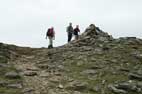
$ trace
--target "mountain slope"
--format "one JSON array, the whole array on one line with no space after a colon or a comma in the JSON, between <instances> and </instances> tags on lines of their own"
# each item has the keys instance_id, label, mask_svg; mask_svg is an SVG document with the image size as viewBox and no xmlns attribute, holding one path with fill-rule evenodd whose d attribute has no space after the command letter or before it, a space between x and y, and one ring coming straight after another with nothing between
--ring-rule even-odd
<instances>
[{"instance_id":1,"label":"mountain slope","mask_svg":"<svg viewBox=\"0 0 142 94\"><path fill-rule=\"evenodd\" d=\"M0 94L21 94L22 86L22 78L19 74L18 70L15 69L17 68L13 68L15 67L10 63L9 64L9 59L11 59L9 47L10 46L0 43Z\"/></svg>"},{"instance_id":2,"label":"mountain slope","mask_svg":"<svg viewBox=\"0 0 142 94\"><path fill-rule=\"evenodd\" d=\"M23 79L23 88L22 93L27 94L141 94L142 92L142 40L134 37L121 38L117 39L113 39L113 37L102 31L98 29L97 30L98 33L96 35L95 30L96 30L94 25L90 25L77 41L72 41L71 43L52 49L41 48L37 49L29 48L23 48L14 46L10 46L9 49L12 58L10 59L9 63L14 65L20 73L20 74Z\"/></svg>"}]
</instances>

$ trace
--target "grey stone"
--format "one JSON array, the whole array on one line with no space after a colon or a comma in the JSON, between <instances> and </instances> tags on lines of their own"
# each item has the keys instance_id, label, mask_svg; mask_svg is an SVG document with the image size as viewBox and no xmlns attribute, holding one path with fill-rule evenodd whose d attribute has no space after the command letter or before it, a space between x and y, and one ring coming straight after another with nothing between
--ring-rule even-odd
<instances>
[{"instance_id":1,"label":"grey stone","mask_svg":"<svg viewBox=\"0 0 142 94\"><path fill-rule=\"evenodd\" d=\"M74 91L73 94L82 94L82 93L78 91Z\"/></svg>"},{"instance_id":2,"label":"grey stone","mask_svg":"<svg viewBox=\"0 0 142 94\"><path fill-rule=\"evenodd\" d=\"M10 84L6 86L9 88L20 89L22 88L22 85L20 84Z\"/></svg>"},{"instance_id":3,"label":"grey stone","mask_svg":"<svg viewBox=\"0 0 142 94\"><path fill-rule=\"evenodd\" d=\"M135 83L131 83L125 82L124 83L120 83L116 86L118 89L122 89L128 91L137 91L137 88Z\"/></svg>"},{"instance_id":4,"label":"grey stone","mask_svg":"<svg viewBox=\"0 0 142 94\"><path fill-rule=\"evenodd\" d=\"M130 72L130 69L124 68L119 68L120 71L126 72Z\"/></svg>"},{"instance_id":5,"label":"grey stone","mask_svg":"<svg viewBox=\"0 0 142 94\"><path fill-rule=\"evenodd\" d=\"M49 65L47 64L38 64L38 67L42 69L48 69L49 67Z\"/></svg>"},{"instance_id":6,"label":"grey stone","mask_svg":"<svg viewBox=\"0 0 142 94\"><path fill-rule=\"evenodd\" d=\"M84 90L88 88L88 83L87 82L73 81L74 82L70 82L66 87L67 89L72 90L80 91Z\"/></svg>"},{"instance_id":7,"label":"grey stone","mask_svg":"<svg viewBox=\"0 0 142 94\"><path fill-rule=\"evenodd\" d=\"M59 94L57 93L52 89L49 89L51 90L48 90L48 94Z\"/></svg>"},{"instance_id":8,"label":"grey stone","mask_svg":"<svg viewBox=\"0 0 142 94\"><path fill-rule=\"evenodd\" d=\"M108 84L108 88L113 92L117 94L127 94L128 92L124 90L120 89L118 89L114 86L110 84L109 86Z\"/></svg>"},{"instance_id":9,"label":"grey stone","mask_svg":"<svg viewBox=\"0 0 142 94\"><path fill-rule=\"evenodd\" d=\"M90 90L97 92L101 91L102 87L101 85L95 85L95 87L94 87Z\"/></svg>"},{"instance_id":10,"label":"grey stone","mask_svg":"<svg viewBox=\"0 0 142 94\"><path fill-rule=\"evenodd\" d=\"M34 67L30 67L26 69L29 71L39 71L39 68Z\"/></svg>"},{"instance_id":11,"label":"grey stone","mask_svg":"<svg viewBox=\"0 0 142 94\"><path fill-rule=\"evenodd\" d=\"M129 73L128 77L129 75L129 79L134 80L138 80L142 81L142 75L134 73Z\"/></svg>"},{"instance_id":12,"label":"grey stone","mask_svg":"<svg viewBox=\"0 0 142 94\"><path fill-rule=\"evenodd\" d=\"M11 71L13 72L9 72L5 74L6 79L7 78L15 79L22 78L20 76L17 72Z\"/></svg>"},{"instance_id":13,"label":"grey stone","mask_svg":"<svg viewBox=\"0 0 142 94\"><path fill-rule=\"evenodd\" d=\"M34 91L34 89L32 88L26 88L22 91L24 94L28 94Z\"/></svg>"},{"instance_id":14,"label":"grey stone","mask_svg":"<svg viewBox=\"0 0 142 94\"><path fill-rule=\"evenodd\" d=\"M37 72L33 71L25 71L24 74L26 76L34 76L38 75Z\"/></svg>"},{"instance_id":15,"label":"grey stone","mask_svg":"<svg viewBox=\"0 0 142 94\"><path fill-rule=\"evenodd\" d=\"M8 60L5 56L1 56L0 54L0 63L7 63L8 61Z\"/></svg>"},{"instance_id":16,"label":"grey stone","mask_svg":"<svg viewBox=\"0 0 142 94\"><path fill-rule=\"evenodd\" d=\"M88 69L80 73L83 74L96 75L98 72L95 70L91 69Z\"/></svg>"},{"instance_id":17,"label":"grey stone","mask_svg":"<svg viewBox=\"0 0 142 94\"><path fill-rule=\"evenodd\" d=\"M0 81L0 87L4 87L8 85L8 82L4 81Z\"/></svg>"},{"instance_id":18,"label":"grey stone","mask_svg":"<svg viewBox=\"0 0 142 94\"><path fill-rule=\"evenodd\" d=\"M8 68L9 66L9 65L4 63L0 63L0 69L1 67L4 68Z\"/></svg>"}]
</instances>

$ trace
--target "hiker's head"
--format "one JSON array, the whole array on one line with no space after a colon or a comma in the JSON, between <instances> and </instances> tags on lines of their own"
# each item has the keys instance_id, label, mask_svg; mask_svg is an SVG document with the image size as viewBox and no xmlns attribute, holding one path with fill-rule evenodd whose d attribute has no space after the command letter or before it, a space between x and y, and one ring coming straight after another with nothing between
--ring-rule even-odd
<instances>
[{"instance_id":1,"label":"hiker's head","mask_svg":"<svg viewBox=\"0 0 142 94\"><path fill-rule=\"evenodd\" d=\"M76 28L79 28L79 25L76 25Z\"/></svg>"},{"instance_id":2,"label":"hiker's head","mask_svg":"<svg viewBox=\"0 0 142 94\"><path fill-rule=\"evenodd\" d=\"M51 27L52 30L54 30L54 27Z\"/></svg>"},{"instance_id":3,"label":"hiker's head","mask_svg":"<svg viewBox=\"0 0 142 94\"><path fill-rule=\"evenodd\" d=\"M69 26L72 26L72 23L70 21Z\"/></svg>"}]
</instances>

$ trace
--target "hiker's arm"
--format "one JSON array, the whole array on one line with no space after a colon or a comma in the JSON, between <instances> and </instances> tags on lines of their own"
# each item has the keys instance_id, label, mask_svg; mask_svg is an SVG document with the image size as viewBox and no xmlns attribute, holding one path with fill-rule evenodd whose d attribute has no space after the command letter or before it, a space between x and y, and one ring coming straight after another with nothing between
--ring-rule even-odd
<instances>
[{"instance_id":1,"label":"hiker's arm","mask_svg":"<svg viewBox=\"0 0 142 94\"><path fill-rule=\"evenodd\" d=\"M81 33L79 28L78 31L79 35Z\"/></svg>"},{"instance_id":2,"label":"hiker's arm","mask_svg":"<svg viewBox=\"0 0 142 94\"><path fill-rule=\"evenodd\" d=\"M68 28L67 26L66 30L67 34L69 32Z\"/></svg>"},{"instance_id":3,"label":"hiker's arm","mask_svg":"<svg viewBox=\"0 0 142 94\"><path fill-rule=\"evenodd\" d=\"M47 32L46 35L45 39L47 39Z\"/></svg>"},{"instance_id":4,"label":"hiker's arm","mask_svg":"<svg viewBox=\"0 0 142 94\"><path fill-rule=\"evenodd\" d=\"M55 40L55 31L53 31L53 36Z\"/></svg>"}]
</instances>

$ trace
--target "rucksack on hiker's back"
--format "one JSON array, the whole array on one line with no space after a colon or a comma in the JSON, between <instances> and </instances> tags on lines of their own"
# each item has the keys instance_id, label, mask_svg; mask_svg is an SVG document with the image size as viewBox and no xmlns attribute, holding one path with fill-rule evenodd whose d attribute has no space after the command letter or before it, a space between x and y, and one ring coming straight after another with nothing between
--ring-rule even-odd
<instances>
[{"instance_id":1,"label":"rucksack on hiker's back","mask_svg":"<svg viewBox=\"0 0 142 94\"><path fill-rule=\"evenodd\" d=\"M47 34L47 36L49 36L53 37L53 30L52 29L48 29Z\"/></svg>"}]
</instances>

